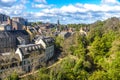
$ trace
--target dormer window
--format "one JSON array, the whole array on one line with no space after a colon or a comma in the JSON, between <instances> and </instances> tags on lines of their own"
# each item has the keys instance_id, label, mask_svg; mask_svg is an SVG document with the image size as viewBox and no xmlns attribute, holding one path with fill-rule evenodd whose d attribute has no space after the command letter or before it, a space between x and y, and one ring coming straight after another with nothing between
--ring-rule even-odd
<instances>
[{"instance_id":1,"label":"dormer window","mask_svg":"<svg viewBox=\"0 0 120 80\"><path fill-rule=\"evenodd\" d=\"M37 47L41 48L40 45Z\"/></svg>"},{"instance_id":2,"label":"dormer window","mask_svg":"<svg viewBox=\"0 0 120 80\"><path fill-rule=\"evenodd\" d=\"M38 46L35 46L36 50L38 49Z\"/></svg>"},{"instance_id":3,"label":"dormer window","mask_svg":"<svg viewBox=\"0 0 120 80\"><path fill-rule=\"evenodd\" d=\"M35 46L33 46L32 49L35 50Z\"/></svg>"},{"instance_id":4,"label":"dormer window","mask_svg":"<svg viewBox=\"0 0 120 80\"><path fill-rule=\"evenodd\" d=\"M29 50L27 49L29 48L25 48L25 51Z\"/></svg>"},{"instance_id":5,"label":"dormer window","mask_svg":"<svg viewBox=\"0 0 120 80\"><path fill-rule=\"evenodd\" d=\"M31 47L29 47L29 51L31 51Z\"/></svg>"}]
</instances>

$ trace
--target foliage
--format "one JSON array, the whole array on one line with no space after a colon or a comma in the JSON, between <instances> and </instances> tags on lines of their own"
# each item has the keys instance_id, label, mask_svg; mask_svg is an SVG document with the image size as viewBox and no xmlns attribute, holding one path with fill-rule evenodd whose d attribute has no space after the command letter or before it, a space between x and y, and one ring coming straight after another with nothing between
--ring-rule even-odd
<instances>
[{"instance_id":1,"label":"foliage","mask_svg":"<svg viewBox=\"0 0 120 80\"><path fill-rule=\"evenodd\" d=\"M99 60L102 60L100 59L104 57L108 54L110 47L111 49L112 44L111 44L115 38L115 33L110 31L109 33L105 33L102 37L103 38L101 38L97 36L96 35L95 40L92 44L90 50L90 55L94 60L95 63L98 63Z\"/></svg>"},{"instance_id":2,"label":"foliage","mask_svg":"<svg viewBox=\"0 0 120 80\"><path fill-rule=\"evenodd\" d=\"M55 38L55 41L56 47L60 47L58 48L62 47L64 39L62 37L58 36Z\"/></svg>"},{"instance_id":3,"label":"foliage","mask_svg":"<svg viewBox=\"0 0 120 80\"><path fill-rule=\"evenodd\" d=\"M32 27L37 26L42 24L42 22L30 22L30 24Z\"/></svg>"},{"instance_id":4,"label":"foliage","mask_svg":"<svg viewBox=\"0 0 120 80\"><path fill-rule=\"evenodd\" d=\"M96 71L87 79L90 80L110 80L108 77L107 73L103 71Z\"/></svg>"},{"instance_id":5,"label":"foliage","mask_svg":"<svg viewBox=\"0 0 120 80\"><path fill-rule=\"evenodd\" d=\"M15 72L14 72L9 76L4 80L19 80L18 74Z\"/></svg>"},{"instance_id":6,"label":"foliage","mask_svg":"<svg viewBox=\"0 0 120 80\"><path fill-rule=\"evenodd\" d=\"M62 48L62 51L65 53L61 55L67 54L63 59L58 61L57 65L56 65L49 69L45 68L40 69L39 73L37 73L37 80L78 80L119 80L120 78L120 37L119 27L120 27L119 23L120 23L119 19L113 18L111 18L105 21L98 21L92 24L87 24L89 25L83 24L69 24L68 27L71 27L76 29L77 30L70 38L66 39L64 39L60 37L56 37L55 41L56 47L60 49ZM84 36L80 35L78 31L79 31L81 27L87 27L85 26L90 26L90 30L91 31L87 32L87 36ZM69 52L71 54L68 54Z\"/></svg>"}]
</instances>

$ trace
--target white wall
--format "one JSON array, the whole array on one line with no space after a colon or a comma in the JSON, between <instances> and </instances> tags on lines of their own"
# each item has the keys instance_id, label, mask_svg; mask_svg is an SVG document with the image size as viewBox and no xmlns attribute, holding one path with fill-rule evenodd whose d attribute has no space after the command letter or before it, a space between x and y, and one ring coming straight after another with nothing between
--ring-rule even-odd
<instances>
[{"instance_id":1,"label":"white wall","mask_svg":"<svg viewBox=\"0 0 120 80\"><path fill-rule=\"evenodd\" d=\"M16 54L18 54L20 58L21 62L22 60L22 54L19 48L18 47L15 53Z\"/></svg>"},{"instance_id":2,"label":"white wall","mask_svg":"<svg viewBox=\"0 0 120 80\"><path fill-rule=\"evenodd\" d=\"M46 44L45 43L42 39L40 39L36 41L35 44L40 44L45 48L46 48Z\"/></svg>"}]
</instances>

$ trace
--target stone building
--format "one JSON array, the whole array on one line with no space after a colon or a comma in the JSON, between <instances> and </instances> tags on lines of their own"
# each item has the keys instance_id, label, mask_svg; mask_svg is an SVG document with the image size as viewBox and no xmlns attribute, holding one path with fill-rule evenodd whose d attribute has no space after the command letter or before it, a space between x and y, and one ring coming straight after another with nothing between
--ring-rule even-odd
<instances>
[{"instance_id":1,"label":"stone building","mask_svg":"<svg viewBox=\"0 0 120 80\"><path fill-rule=\"evenodd\" d=\"M22 75L23 74L33 71L40 68L40 67L45 66L46 62L53 57L54 53L54 42L53 38L49 37L38 37L36 40L36 44L24 44L18 45L17 49L16 49L15 53L9 53L11 52L5 53L1 53L0 58L0 63L1 61L0 68L0 78L3 78L7 76L5 75L10 75L11 72L16 71L17 71L17 73Z\"/></svg>"},{"instance_id":2,"label":"stone building","mask_svg":"<svg viewBox=\"0 0 120 80\"><path fill-rule=\"evenodd\" d=\"M25 19L21 17L12 17L12 21L14 21L26 26L27 26L27 19Z\"/></svg>"},{"instance_id":3,"label":"stone building","mask_svg":"<svg viewBox=\"0 0 120 80\"><path fill-rule=\"evenodd\" d=\"M20 60L22 63L21 62L22 69L23 71L28 72L33 71L31 70L36 69L44 65L42 63L46 61L44 61L45 59L44 49L43 49L41 44L29 44L27 45L22 45L18 46L17 50L16 50L15 54L18 54L20 58Z\"/></svg>"},{"instance_id":4,"label":"stone building","mask_svg":"<svg viewBox=\"0 0 120 80\"><path fill-rule=\"evenodd\" d=\"M8 24L0 24L0 31L12 30L12 26Z\"/></svg>"},{"instance_id":5,"label":"stone building","mask_svg":"<svg viewBox=\"0 0 120 80\"><path fill-rule=\"evenodd\" d=\"M23 25L17 22L13 21L12 22L12 30L23 30Z\"/></svg>"},{"instance_id":6,"label":"stone building","mask_svg":"<svg viewBox=\"0 0 120 80\"><path fill-rule=\"evenodd\" d=\"M19 71L16 73L20 73L23 74L24 72L23 70L22 72L22 67L20 66L21 64L19 57L19 55L17 54L13 55L12 53L10 54L11 53L7 54L4 53L4 55L0 55L0 79L5 79L5 77L9 76L7 75L12 75L10 74L14 72L15 71Z\"/></svg>"},{"instance_id":7,"label":"stone building","mask_svg":"<svg viewBox=\"0 0 120 80\"><path fill-rule=\"evenodd\" d=\"M7 21L9 17L10 19L10 17L4 14L0 14L0 24L8 22Z\"/></svg>"},{"instance_id":8,"label":"stone building","mask_svg":"<svg viewBox=\"0 0 120 80\"><path fill-rule=\"evenodd\" d=\"M48 60L53 56L54 52L54 39L52 37L48 37L40 36L35 40L35 44L41 44L45 50L46 62Z\"/></svg>"},{"instance_id":9,"label":"stone building","mask_svg":"<svg viewBox=\"0 0 120 80\"><path fill-rule=\"evenodd\" d=\"M39 28L35 27L27 26L26 32L27 31L29 33L31 41L38 33Z\"/></svg>"},{"instance_id":10,"label":"stone building","mask_svg":"<svg viewBox=\"0 0 120 80\"><path fill-rule=\"evenodd\" d=\"M19 41L17 37L21 37L25 40L25 44L28 44L30 42L30 38L28 33L24 30L18 30L14 31L15 30L11 31L0 31L0 53L9 52L12 50L16 50L17 45L20 45L20 39Z\"/></svg>"},{"instance_id":11,"label":"stone building","mask_svg":"<svg viewBox=\"0 0 120 80\"><path fill-rule=\"evenodd\" d=\"M21 17L13 17L12 20L12 26L13 28L11 29L16 30L21 30L25 29L25 25L26 27L28 22L27 21L27 20Z\"/></svg>"},{"instance_id":12,"label":"stone building","mask_svg":"<svg viewBox=\"0 0 120 80\"><path fill-rule=\"evenodd\" d=\"M85 27L85 29L81 27L79 33L84 36L87 36L87 32Z\"/></svg>"},{"instance_id":13,"label":"stone building","mask_svg":"<svg viewBox=\"0 0 120 80\"><path fill-rule=\"evenodd\" d=\"M4 14L0 14L0 31L7 30L11 30L12 28L11 20L10 17Z\"/></svg>"},{"instance_id":14,"label":"stone building","mask_svg":"<svg viewBox=\"0 0 120 80\"><path fill-rule=\"evenodd\" d=\"M72 33L64 31L61 32L57 35L65 39L71 36L72 34Z\"/></svg>"}]
</instances>

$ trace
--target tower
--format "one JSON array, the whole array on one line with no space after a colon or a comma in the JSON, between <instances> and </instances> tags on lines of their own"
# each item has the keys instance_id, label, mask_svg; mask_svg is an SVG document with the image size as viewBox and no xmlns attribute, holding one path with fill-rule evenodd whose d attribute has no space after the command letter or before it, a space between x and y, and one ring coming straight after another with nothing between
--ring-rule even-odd
<instances>
[{"instance_id":1,"label":"tower","mask_svg":"<svg viewBox=\"0 0 120 80\"><path fill-rule=\"evenodd\" d=\"M60 31L60 23L58 18L57 23L57 31Z\"/></svg>"}]
</instances>

